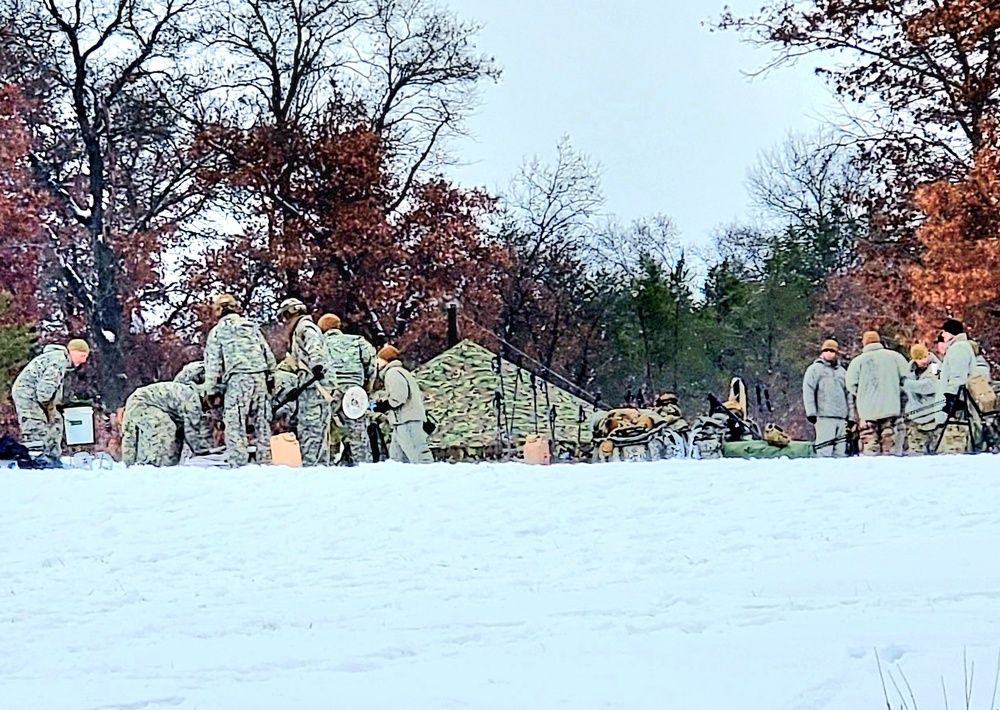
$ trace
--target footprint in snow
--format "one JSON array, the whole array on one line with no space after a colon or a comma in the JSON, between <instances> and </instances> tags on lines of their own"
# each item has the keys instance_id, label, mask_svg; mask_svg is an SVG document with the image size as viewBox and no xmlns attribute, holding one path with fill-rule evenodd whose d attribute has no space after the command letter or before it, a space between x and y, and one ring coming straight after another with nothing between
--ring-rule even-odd
<instances>
[{"instance_id":1,"label":"footprint in snow","mask_svg":"<svg viewBox=\"0 0 1000 710\"><path fill-rule=\"evenodd\" d=\"M880 658L887 663L894 663L902 659L906 652L904 648L896 644L891 644L882 648L879 653Z\"/></svg>"}]
</instances>

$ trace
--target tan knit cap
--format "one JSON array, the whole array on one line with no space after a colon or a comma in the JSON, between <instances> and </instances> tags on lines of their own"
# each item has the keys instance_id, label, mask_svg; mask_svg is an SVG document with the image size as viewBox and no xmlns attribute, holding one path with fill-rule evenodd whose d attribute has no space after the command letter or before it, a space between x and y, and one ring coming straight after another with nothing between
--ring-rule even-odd
<instances>
[{"instance_id":1,"label":"tan knit cap","mask_svg":"<svg viewBox=\"0 0 1000 710\"><path fill-rule=\"evenodd\" d=\"M877 331L868 331L863 334L862 342L865 347L872 344L881 343L881 338Z\"/></svg>"},{"instance_id":2,"label":"tan knit cap","mask_svg":"<svg viewBox=\"0 0 1000 710\"><path fill-rule=\"evenodd\" d=\"M387 362L392 362L399 359L399 351L394 347L390 345L386 345L378 351L377 357Z\"/></svg>"},{"instance_id":3,"label":"tan knit cap","mask_svg":"<svg viewBox=\"0 0 1000 710\"><path fill-rule=\"evenodd\" d=\"M78 352L89 355L90 353L90 346L84 339L72 339L67 344L67 350L71 352Z\"/></svg>"},{"instance_id":4,"label":"tan knit cap","mask_svg":"<svg viewBox=\"0 0 1000 710\"><path fill-rule=\"evenodd\" d=\"M328 313L321 316L317 322L317 324L321 330L321 331L326 332L332 329L340 329L342 324L341 318L334 314Z\"/></svg>"}]
</instances>

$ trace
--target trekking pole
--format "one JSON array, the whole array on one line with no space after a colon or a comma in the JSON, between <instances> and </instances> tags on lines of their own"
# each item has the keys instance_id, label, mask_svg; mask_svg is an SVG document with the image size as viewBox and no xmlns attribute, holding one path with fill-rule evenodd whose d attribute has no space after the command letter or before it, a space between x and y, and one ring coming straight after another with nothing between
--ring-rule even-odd
<instances>
[{"instance_id":1,"label":"trekking pole","mask_svg":"<svg viewBox=\"0 0 1000 710\"><path fill-rule=\"evenodd\" d=\"M505 424L503 415L502 402L503 397L501 391L497 390L494 395L494 406L496 410L496 430L495 434L498 457L502 457L506 454L507 448L504 435Z\"/></svg>"},{"instance_id":2,"label":"trekking pole","mask_svg":"<svg viewBox=\"0 0 1000 710\"><path fill-rule=\"evenodd\" d=\"M535 372L532 370L530 377L530 384L532 388L533 401L534 427L536 436L539 432L538 419L538 401L537 380Z\"/></svg>"}]
</instances>

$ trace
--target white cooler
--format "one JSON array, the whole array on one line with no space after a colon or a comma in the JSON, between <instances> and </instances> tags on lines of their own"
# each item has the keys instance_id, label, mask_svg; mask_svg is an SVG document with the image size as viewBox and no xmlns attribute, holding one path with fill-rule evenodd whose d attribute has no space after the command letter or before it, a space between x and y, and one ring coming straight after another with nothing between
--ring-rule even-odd
<instances>
[{"instance_id":1,"label":"white cooler","mask_svg":"<svg viewBox=\"0 0 1000 710\"><path fill-rule=\"evenodd\" d=\"M94 412L93 407L85 406L64 409L63 413L65 436L67 446L95 444L94 423Z\"/></svg>"}]
</instances>

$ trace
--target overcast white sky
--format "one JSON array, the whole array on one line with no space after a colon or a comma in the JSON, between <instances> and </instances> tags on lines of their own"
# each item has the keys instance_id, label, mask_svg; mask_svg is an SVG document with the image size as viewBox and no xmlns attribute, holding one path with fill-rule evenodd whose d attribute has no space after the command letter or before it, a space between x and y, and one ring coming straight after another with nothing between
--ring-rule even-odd
<instances>
[{"instance_id":1,"label":"overcast white sky","mask_svg":"<svg viewBox=\"0 0 1000 710\"><path fill-rule=\"evenodd\" d=\"M806 67L786 69L752 81L740 73L764 65L769 55L740 43L734 32L710 33L700 22L720 15L724 0L451 0L447 3L459 16L484 23L479 48L497 58L505 73L498 84L484 88L482 106L469 123L471 137L454 146L464 165L449 171L462 184L497 190L505 186L527 155L550 159L561 136L568 134L575 148L601 163L608 212L626 221L661 212L674 217L685 243L703 245L714 226L748 215L745 173L760 151L780 143L790 130L811 131L834 105L821 81ZM745 12L758 8L762 0L729 0L735 10Z\"/></svg>"}]
</instances>

